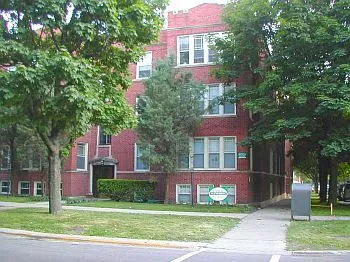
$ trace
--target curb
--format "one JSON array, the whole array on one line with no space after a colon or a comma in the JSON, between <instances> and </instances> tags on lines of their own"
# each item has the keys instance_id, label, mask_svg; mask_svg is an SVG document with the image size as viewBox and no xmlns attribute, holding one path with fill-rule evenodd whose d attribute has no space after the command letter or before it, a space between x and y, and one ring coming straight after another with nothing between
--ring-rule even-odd
<instances>
[{"instance_id":1,"label":"curb","mask_svg":"<svg viewBox=\"0 0 350 262\"><path fill-rule=\"evenodd\" d=\"M38 239L56 240L76 242L80 242L100 244L105 244L124 245L135 246L154 247L163 248L186 249L199 249L207 246L209 243L197 242L184 242L172 241L150 240L138 239L116 238L112 238L92 236L80 236L76 235L56 234L45 233L22 230L19 230L0 228L0 234L13 235L22 237L26 237Z\"/></svg>"},{"instance_id":2,"label":"curb","mask_svg":"<svg viewBox=\"0 0 350 262\"><path fill-rule=\"evenodd\" d=\"M338 255L350 253L350 250L312 250L308 251L304 250L305 251L291 251L292 255L328 255L326 254L333 255Z\"/></svg>"}]
</instances>

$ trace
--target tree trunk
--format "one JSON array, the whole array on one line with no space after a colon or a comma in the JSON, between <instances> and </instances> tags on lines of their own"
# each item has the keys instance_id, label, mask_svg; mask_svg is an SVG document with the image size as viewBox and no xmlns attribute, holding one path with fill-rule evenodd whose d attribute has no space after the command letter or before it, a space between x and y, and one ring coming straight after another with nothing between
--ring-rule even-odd
<instances>
[{"instance_id":1,"label":"tree trunk","mask_svg":"<svg viewBox=\"0 0 350 262\"><path fill-rule=\"evenodd\" d=\"M319 183L317 177L314 182L315 188L315 193L318 194L319 193L318 186L319 188Z\"/></svg>"},{"instance_id":2,"label":"tree trunk","mask_svg":"<svg viewBox=\"0 0 350 262\"><path fill-rule=\"evenodd\" d=\"M49 161L49 213L52 214L58 214L62 211L61 196L60 190L61 178L61 161L59 153L59 148L60 147L57 146L49 148L48 152L49 156L48 155Z\"/></svg>"},{"instance_id":3,"label":"tree trunk","mask_svg":"<svg viewBox=\"0 0 350 262\"><path fill-rule=\"evenodd\" d=\"M331 202L334 206L337 202L337 166L337 162L334 160L332 160L331 163L330 176L329 195L328 204L331 204Z\"/></svg>"},{"instance_id":4,"label":"tree trunk","mask_svg":"<svg viewBox=\"0 0 350 262\"><path fill-rule=\"evenodd\" d=\"M169 174L167 172L163 175L165 175L165 197L164 204L168 204L169 202L169 180L168 182L169 178Z\"/></svg>"},{"instance_id":5,"label":"tree trunk","mask_svg":"<svg viewBox=\"0 0 350 262\"><path fill-rule=\"evenodd\" d=\"M17 155L17 146L16 142L17 132L17 125L12 125L10 128L11 131L11 135L9 136L10 156L10 163L11 169L9 175L9 179L8 179L11 183L11 187L10 191L12 195L17 195L17 192L13 189L15 189L15 181L18 181L20 170L20 168Z\"/></svg>"},{"instance_id":6,"label":"tree trunk","mask_svg":"<svg viewBox=\"0 0 350 262\"><path fill-rule=\"evenodd\" d=\"M328 177L327 166L328 166L327 162L327 158L321 157L320 155L319 160L319 173L320 191L319 195L320 197L320 202L326 202L327 200L327 183Z\"/></svg>"}]
</instances>

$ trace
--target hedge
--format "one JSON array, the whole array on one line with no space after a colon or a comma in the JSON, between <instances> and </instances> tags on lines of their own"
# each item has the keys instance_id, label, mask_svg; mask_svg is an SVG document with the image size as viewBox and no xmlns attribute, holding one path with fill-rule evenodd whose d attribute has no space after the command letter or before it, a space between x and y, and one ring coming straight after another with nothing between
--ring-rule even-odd
<instances>
[{"instance_id":1,"label":"hedge","mask_svg":"<svg viewBox=\"0 0 350 262\"><path fill-rule=\"evenodd\" d=\"M103 195L113 200L118 201L122 200L125 201L145 202L150 199L153 193L155 184L151 182L142 180L137 180L115 179L100 179L97 181L99 194Z\"/></svg>"}]
</instances>

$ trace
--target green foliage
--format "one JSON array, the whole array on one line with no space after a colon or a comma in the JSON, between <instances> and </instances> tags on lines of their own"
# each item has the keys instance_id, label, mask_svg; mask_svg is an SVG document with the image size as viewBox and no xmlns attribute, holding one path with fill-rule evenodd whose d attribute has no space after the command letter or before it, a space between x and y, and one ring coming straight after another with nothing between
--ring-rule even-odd
<instances>
[{"instance_id":1,"label":"green foliage","mask_svg":"<svg viewBox=\"0 0 350 262\"><path fill-rule=\"evenodd\" d=\"M155 184L151 182L147 181L138 180L106 179L98 179L98 189L99 193L108 197L113 200L117 201L121 200L128 201L146 201L152 196L154 189Z\"/></svg>"},{"instance_id":2,"label":"green foliage","mask_svg":"<svg viewBox=\"0 0 350 262\"><path fill-rule=\"evenodd\" d=\"M350 163L348 162L343 162L339 164L338 171L339 173L338 182L342 183L346 182L350 182Z\"/></svg>"},{"instance_id":3,"label":"green foliage","mask_svg":"<svg viewBox=\"0 0 350 262\"><path fill-rule=\"evenodd\" d=\"M86 133L93 125L103 125L107 133L119 133L122 129L133 127L136 122L133 113L125 97L126 88L131 84L128 68L129 64L138 61L144 52L144 46L149 44L157 38L163 22L162 12L168 0L149 0L145 1L135 0L126 1L108 0L40 0L36 1L2 1L0 5L0 65L4 68L0 70L0 121L15 122L28 121L46 145L51 162L49 172L53 184L49 195L56 200L50 203L50 212L59 213L51 210L51 204L55 203L54 210L60 210L59 188L61 156L66 155L75 140Z\"/></svg>"},{"instance_id":4,"label":"green foliage","mask_svg":"<svg viewBox=\"0 0 350 262\"><path fill-rule=\"evenodd\" d=\"M149 79L145 81L146 90L144 96L140 97L138 105L139 112L138 117L137 133L140 145L143 150L142 158L145 162L155 166L161 167L166 173L172 173L176 171L180 165L179 160L180 155L188 158L188 151L189 139L193 134L196 127L201 123L203 112L200 102L204 92L204 85L196 84L191 80L192 76L189 72L174 68L174 61L172 57L167 60L159 62Z\"/></svg>"},{"instance_id":5,"label":"green foliage","mask_svg":"<svg viewBox=\"0 0 350 262\"><path fill-rule=\"evenodd\" d=\"M227 99L244 100L244 108L252 110L259 121L255 123L245 144L250 144L266 140L278 140L291 139L296 147L306 143L313 149L325 156L333 158L348 158L350 150L350 120L349 116L350 100L349 74L350 68L350 50L348 0L330 2L326 1L301 1L295 0L289 1L244 0L231 2L226 9L225 18L229 26L228 38L219 41L217 46L223 66L222 71L216 72L218 76L229 82L239 75L248 76L248 83L240 88Z\"/></svg>"}]
</instances>

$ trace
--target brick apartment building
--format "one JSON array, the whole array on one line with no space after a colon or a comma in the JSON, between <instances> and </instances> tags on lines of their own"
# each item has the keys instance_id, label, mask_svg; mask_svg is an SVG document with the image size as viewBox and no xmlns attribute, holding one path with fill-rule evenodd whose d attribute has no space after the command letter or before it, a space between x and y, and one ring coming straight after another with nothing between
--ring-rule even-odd
<instances>
[{"instance_id":1,"label":"brick apartment building","mask_svg":"<svg viewBox=\"0 0 350 262\"><path fill-rule=\"evenodd\" d=\"M192 192L194 203L208 203L208 191L213 187L225 187L229 192L229 204L259 202L278 198L289 192L292 171L291 160L286 154L290 148L288 141L282 145L274 144L257 146L253 148L242 147L237 144L246 138L252 122L252 116L238 104L227 104L214 106L204 117L203 124L199 127L190 143L191 147L189 162L176 174L169 177L169 201L175 203L190 202ZM227 29L221 18L224 6L217 4L203 4L187 10L168 12L167 28L161 31L159 42L147 48L147 53L140 63L130 66L133 80L132 85L127 92L127 97L130 104L135 106L138 95L144 92L143 82L151 73L156 61L172 54L176 57L177 67L191 70L196 81L206 83L208 88L203 104L208 105L210 101L223 94L227 88L209 74L214 66L215 52L209 48L208 35L220 37ZM102 127L94 127L85 136L78 139L66 162L62 179L62 195L67 196L89 196L97 194L96 183L98 178L135 179L151 180L157 182L154 198L160 200L164 199L164 179L160 171L153 170L143 163L140 157L142 153L137 146L137 136L133 130L126 130L115 136L105 135ZM47 184L37 170L41 163L33 160L27 164L18 180L14 181L15 191L20 195L40 195ZM9 167L7 155L8 147L2 147L3 153L0 174L0 193L5 194L8 190L9 183L8 179ZM238 88L247 80L243 76L234 82L231 87Z\"/></svg>"}]
</instances>

